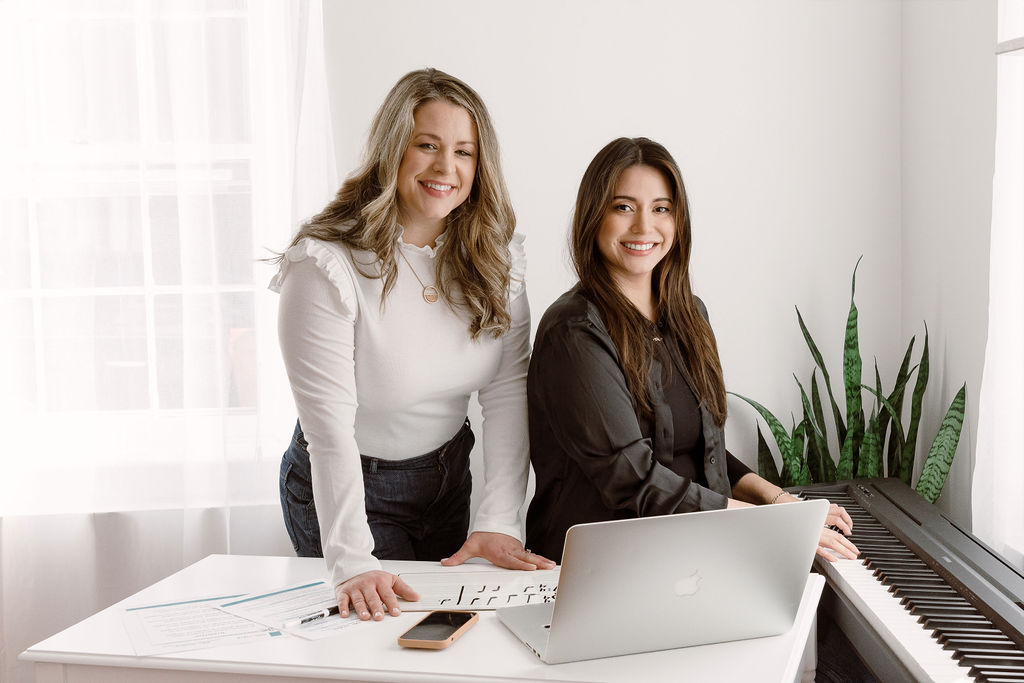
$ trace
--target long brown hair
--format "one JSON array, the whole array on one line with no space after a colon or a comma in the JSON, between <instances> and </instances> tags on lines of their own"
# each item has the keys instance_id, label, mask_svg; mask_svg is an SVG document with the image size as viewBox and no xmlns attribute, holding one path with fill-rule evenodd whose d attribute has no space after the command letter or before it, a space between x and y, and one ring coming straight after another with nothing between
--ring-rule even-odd
<instances>
[{"instance_id":1,"label":"long brown hair","mask_svg":"<svg viewBox=\"0 0 1024 683\"><path fill-rule=\"evenodd\" d=\"M465 108L475 124L478 140L477 166L470 196L447 217L446 238L438 248L436 263L437 286L446 303L466 309L470 317L469 331L474 339L483 333L498 337L511 327L507 303L511 258L508 247L514 232L516 220L501 169L499 147L491 118L479 94L459 79L436 69L429 68L406 73L389 92L373 120L362 165L345 180L333 201L300 228L291 245L306 237L342 242L352 248L372 252L377 272L362 274L383 279L382 307L397 278L396 243L403 230L398 222L397 187L398 170L413 133L415 112L425 103L440 100ZM456 283L462 295L456 298L452 288Z\"/></svg>"},{"instance_id":2,"label":"long brown hair","mask_svg":"<svg viewBox=\"0 0 1024 683\"><path fill-rule=\"evenodd\" d=\"M598 247L598 233L620 177L625 170L636 165L647 166L661 173L672 190L675 239L670 250L654 269L652 285L657 306L656 313L676 343L694 383L698 400L703 402L719 426L724 424L727 412L724 382L716 343L711 327L702 315L692 291L689 274L691 243L690 216L685 188L678 165L663 146L646 138L618 138L604 147L594 158L583 175L577 197L572 225L572 259L583 292L597 307L619 352L628 387L639 411L650 416L653 409L648 381L654 350L649 331L650 322L619 290Z\"/></svg>"}]
</instances>

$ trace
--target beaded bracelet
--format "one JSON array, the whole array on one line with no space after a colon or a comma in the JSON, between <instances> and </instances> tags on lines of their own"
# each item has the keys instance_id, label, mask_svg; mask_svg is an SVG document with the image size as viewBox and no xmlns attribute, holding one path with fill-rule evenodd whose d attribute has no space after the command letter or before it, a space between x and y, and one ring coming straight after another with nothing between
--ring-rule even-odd
<instances>
[{"instance_id":1,"label":"beaded bracelet","mask_svg":"<svg viewBox=\"0 0 1024 683\"><path fill-rule=\"evenodd\" d=\"M774 496L771 500L769 504L775 504L778 499L783 495L787 493L785 490L780 490L780 492Z\"/></svg>"}]
</instances>

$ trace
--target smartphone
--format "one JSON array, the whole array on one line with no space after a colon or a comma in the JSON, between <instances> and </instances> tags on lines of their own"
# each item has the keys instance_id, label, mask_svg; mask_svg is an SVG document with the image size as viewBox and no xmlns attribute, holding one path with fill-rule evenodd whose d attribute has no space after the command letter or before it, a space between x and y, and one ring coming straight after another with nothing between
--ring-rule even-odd
<instances>
[{"instance_id":1,"label":"smartphone","mask_svg":"<svg viewBox=\"0 0 1024 683\"><path fill-rule=\"evenodd\" d=\"M446 648L464 633L478 620L477 612L455 611L432 611L398 638L398 644L405 647L436 649Z\"/></svg>"}]
</instances>

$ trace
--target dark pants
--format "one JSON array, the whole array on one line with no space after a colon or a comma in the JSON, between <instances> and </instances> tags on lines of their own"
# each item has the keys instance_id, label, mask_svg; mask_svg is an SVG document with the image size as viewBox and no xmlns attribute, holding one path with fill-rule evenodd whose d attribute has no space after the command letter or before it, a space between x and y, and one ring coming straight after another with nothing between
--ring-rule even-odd
<instances>
[{"instance_id":1,"label":"dark pants","mask_svg":"<svg viewBox=\"0 0 1024 683\"><path fill-rule=\"evenodd\" d=\"M449 556L460 548L467 537L470 515L471 476L469 466L469 458L475 439L468 420L449 442L426 454L399 461L361 456L362 471L367 518L374 543L373 555L379 559L436 561ZM291 444L283 455L280 476L280 495L285 524L297 556L323 557L320 532L313 496L307 443L297 421Z\"/></svg>"}]
</instances>

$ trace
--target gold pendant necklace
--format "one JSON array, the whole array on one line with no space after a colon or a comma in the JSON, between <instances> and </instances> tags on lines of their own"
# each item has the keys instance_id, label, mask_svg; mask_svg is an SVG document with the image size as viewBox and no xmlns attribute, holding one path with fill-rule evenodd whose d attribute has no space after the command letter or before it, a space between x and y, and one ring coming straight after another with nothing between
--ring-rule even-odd
<instances>
[{"instance_id":1,"label":"gold pendant necklace","mask_svg":"<svg viewBox=\"0 0 1024 683\"><path fill-rule=\"evenodd\" d=\"M431 304L437 302L439 297L438 291L434 285L428 285L424 284L402 250L400 245L398 249L400 255L406 263L412 273L421 286L422 290L422 297L426 302Z\"/></svg>"}]
</instances>

